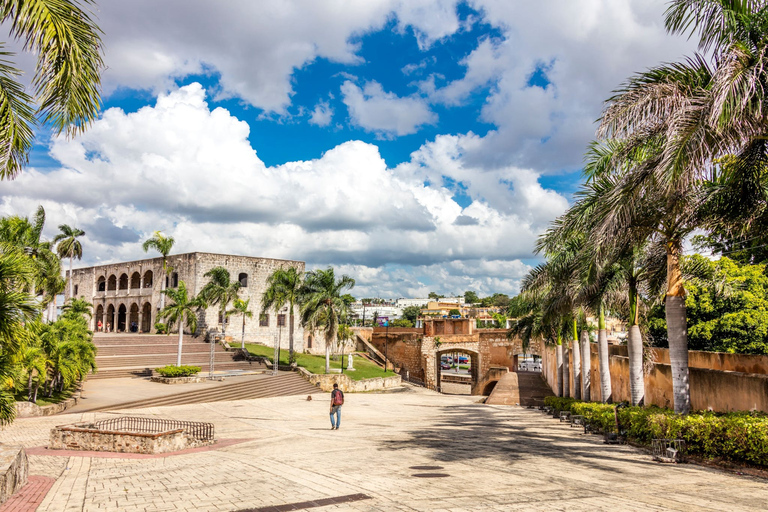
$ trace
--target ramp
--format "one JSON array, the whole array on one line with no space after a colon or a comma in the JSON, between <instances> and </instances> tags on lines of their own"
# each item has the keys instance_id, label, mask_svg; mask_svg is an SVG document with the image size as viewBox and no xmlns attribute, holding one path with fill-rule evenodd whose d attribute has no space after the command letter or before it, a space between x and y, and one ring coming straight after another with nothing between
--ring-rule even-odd
<instances>
[{"instance_id":1,"label":"ramp","mask_svg":"<svg viewBox=\"0 0 768 512\"><path fill-rule=\"evenodd\" d=\"M543 405L544 398L547 396L554 396L552 392L543 380L540 372L511 372L506 374L500 379L488 398L485 404L496 405L510 405L533 406Z\"/></svg>"}]
</instances>

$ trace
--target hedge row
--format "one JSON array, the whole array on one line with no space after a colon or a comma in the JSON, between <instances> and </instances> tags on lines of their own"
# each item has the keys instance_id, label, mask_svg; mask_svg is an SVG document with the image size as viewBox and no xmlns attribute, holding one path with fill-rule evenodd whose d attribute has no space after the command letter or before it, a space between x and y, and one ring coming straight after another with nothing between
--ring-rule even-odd
<instances>
[{"instance_id":1,"label":"hedge row","mask_svg":"<svg viewBox=\"0 0 768 512\"><path fill-rule=\"evenodd\" d=\"M723 413L701 412L684 415L676 415L672 410L655 407L625 407L618 410L620 424L629 439L642 444L650 445L652 439L683 439L686 444L686 453L707 458L717 458L740 463L746 463L768 467L768 414L755 412L745 412ZM605 432L615 432L614 405L579 401L571 398L547 397L544 403L558 411L569 411L573 414L582 415L588 423Z\"/></svg>"},{"instance_id":2,"label":"hedge row","mask_svg":"<svg viewBox=\"0 0 768 512\"><path fill-rule=\"evenodd\" d=\"M169 365L164 367L156 368L155 371L164 377L170 378L177 377L185 377L194 375L201 371L201 367L193 366L177 366Z\"/></svg>"}]
</instances>

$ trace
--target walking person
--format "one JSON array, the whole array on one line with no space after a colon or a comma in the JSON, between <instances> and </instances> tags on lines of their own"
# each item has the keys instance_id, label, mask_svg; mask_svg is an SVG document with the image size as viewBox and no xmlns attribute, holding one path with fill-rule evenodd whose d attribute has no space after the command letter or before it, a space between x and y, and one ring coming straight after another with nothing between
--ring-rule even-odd
<instances>
[{"instance_id":1,"label":"walking person","mask_svg":"<svg viewBox=\"0 0 768 512\"><path fill-rule=\"evenodd\" d=\"M337 431L340 427L341 415L341 408L344 402L344 395L342 391L338 388L338 384L334 383L333 386L333 390L331 393L330 418L332 426L332 430L336 429ZM336 415L336 419L334 423L334 413Z\"/></svg>"}]
</instances>

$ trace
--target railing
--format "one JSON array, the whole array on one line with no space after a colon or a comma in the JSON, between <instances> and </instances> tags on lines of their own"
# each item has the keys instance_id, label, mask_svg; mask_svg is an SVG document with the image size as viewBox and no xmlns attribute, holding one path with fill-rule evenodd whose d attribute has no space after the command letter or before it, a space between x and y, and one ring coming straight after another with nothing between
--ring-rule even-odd
<instances>
[{"instance_id":1,"label":"railing","mask_svg":"<svg viewBox=\"0 0 768 512\"><path fill-rule=\"evenodd\" d=\"M210 441L214 440L214 425L210 423L183 421L141 417L118 417L105 420L97 421L92 425L98 430L156 434L174 430L183 430L189 435L198 440Z\"/></svg>"}]
</instances>

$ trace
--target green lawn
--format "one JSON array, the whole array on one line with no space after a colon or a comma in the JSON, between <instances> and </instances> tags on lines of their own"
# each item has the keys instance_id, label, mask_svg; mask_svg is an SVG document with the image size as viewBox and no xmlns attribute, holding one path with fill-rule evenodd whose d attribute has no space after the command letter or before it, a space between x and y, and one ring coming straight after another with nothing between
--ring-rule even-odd
<instances>
[{"instance_id":1,"label":"green lawn","mask_svg":"<svg viewBox=\"0 0 768 512\"><path fill-rule=\"evenodd\" d=\"M389 371L385 372L381 367L354 353L354 365L355 371L351 372L346 371L347 358L345 356L343 361L344 369L344 374L355 380L359 380L377 377L386 377L395 375L395 372ZM296 352L296 359L297 365L304 368L311 373L320 374L325 374L325 356L320 356L300 353ZM253 355L265 357L272 361L274 354L274 347L258 344L246 343L246 349ZM280 365L287 365L289 356L288 351L284 349L280 351ZM330 363L331 368L341 368L342 362L340 358L335 361L332 357Z\"/></svg>"},{"instance_id":2,"label":"green lawn","mask_svg":"<svg viewBox=\"0 0 768 512\"><path fill-rule=\"evenodd\" d=\"M51 397L46 397L43 387L39 390L36 404L41 407L65 401L73 395L74 391L73 389L67 389L62 393L55 391ZM26 390L20 390L15 396L16 401L27 401L27 394Z\"/></svg>"}]
</instances>

